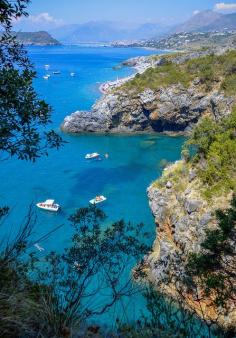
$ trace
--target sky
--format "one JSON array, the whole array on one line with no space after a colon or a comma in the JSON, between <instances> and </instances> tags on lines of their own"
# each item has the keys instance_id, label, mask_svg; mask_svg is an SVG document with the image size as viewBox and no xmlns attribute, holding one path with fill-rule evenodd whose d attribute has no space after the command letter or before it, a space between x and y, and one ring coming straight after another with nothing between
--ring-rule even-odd
<instances>
[{"instance_id":1,"label":"sky","mask_svg":"<svg viewBox=\"0 0 236 338\"><path fill-rule=\"evenodd\" d=\"M32 0L28 10L30 15L27 20L23 19L17 24L21 30L35 30L35 26L38 29L51 29L68 24L74 24L83 23L91 21L112 21L136 23L159 23L166 26L184 21L199 11L209 9L219 11L223 13L236 12L236 0L232 1L222 2L214 0Z\"/></svg>"}]
</instances>

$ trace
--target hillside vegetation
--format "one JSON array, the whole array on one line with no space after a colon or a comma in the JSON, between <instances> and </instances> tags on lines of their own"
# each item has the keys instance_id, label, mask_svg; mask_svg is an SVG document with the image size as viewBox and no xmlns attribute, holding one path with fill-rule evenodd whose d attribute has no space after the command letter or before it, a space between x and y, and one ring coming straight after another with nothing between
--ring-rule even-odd
<instances>
[{"instance_id":1,"label":"hillside vegetation","mask_svg":"<svg viewBox=\"0 0 236 338\"><path fill-rule=\"evenodd\" d=\"M181 84L185 87L188 87L193 80L197 78L199 79L199 83L205 91L209 91L216 87L224 91L225 95L235 95L236 91L236 51L231 51L219 56L213 54L187 61L179 65L173 63L172 60L173 56L169 57L163 65L148 69L142 74L137 74L134 79L128 82L124 85L121 88L139 93L148 88L152 89L154 91L161 87L166 87L177 84Z\"/></svg>"},{"instance_id":2,"label":"hillside vegetation","mask_svg":"<svg viewBox=\"0 0 236 338\"><path fill-rule=\"evenodd\" d=\"M236 174L235 172L236 164L236 109L235 107L232 114L221 121L217 123L207 116L196 126L191 137L186 144L187 148L195 147L196 153L190 162L192 167L196 167L198 175L202 182L204 195L208 198L229 192L231 190L236 191Z\"/></svg>"}]
</instances>

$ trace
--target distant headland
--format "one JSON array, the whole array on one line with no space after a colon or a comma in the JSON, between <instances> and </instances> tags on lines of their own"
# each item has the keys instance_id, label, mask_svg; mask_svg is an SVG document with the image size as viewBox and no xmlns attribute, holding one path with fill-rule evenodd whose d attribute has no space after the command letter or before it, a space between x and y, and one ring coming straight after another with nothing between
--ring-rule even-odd
<instances>
[{"instance_id":1,"label":"distant headland","mask_svg":"<svg viewBox=\"0 0 236 338\"><path fill-rule=\"evenodd\" d=\"M35 45L38 46L52 46L61 45L61 43L52 37L48 32L44 31L39 31L37 32L17 32L13 33L16 35L18 41L23 44L27 46Z\"/></svg>"}]
</instances>

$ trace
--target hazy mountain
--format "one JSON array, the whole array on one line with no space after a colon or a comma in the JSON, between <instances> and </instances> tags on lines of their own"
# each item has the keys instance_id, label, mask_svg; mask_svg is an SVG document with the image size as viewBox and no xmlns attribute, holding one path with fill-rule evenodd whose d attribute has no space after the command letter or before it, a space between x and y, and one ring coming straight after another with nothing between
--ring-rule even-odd
<instances>
[{"instance_id":1,"label":"hazy mountain","mask_svg":"<svg viewBox=\"0 0 236 338\"><path fill-rule=\"evenodd\" d=\"M224 29L232 30L236 30L236 13L232 13L232 14L223 15L217 20L205 27L205 30L209 31L218 30L226 30Z\"/></svg>"},{"instance_id":2,"label":"hazy mountain","mask_svg":"<svg viewBox=\"0 0 236 338\"><path fill-rule=\"evenodd\" d=\"M210 10L206 10L198 13L191 17L190 19L183 23L175 27L172 32L177 33L183 32L200 31L204 30L207 26L211 25L214 26L214 23L219 22L223 16L224 18L224 15Z\"/></svg>"},{"instance_id":3,"label":"hazy mountain","mask_svg":"<svg viewBox=\"0 0 236 338\"><path fill-rule=\"evenodd\" d=\"M51 35L63 43L69 44L73 44L89 42L101 43L102 42L110 42L118 40L126 41L158 39L164 36L182 32L205 32L225 29L236 30L236 13L232 14L223 14L209 10L207 10L193 15L190 19L183 23L175 26L169 27L154 23L149 23L137 25L128 23L104 21L94 22L89 22L82 24L67 25L50 31Z\"/></svg>"},{"instance_id":4,"label":"hazy mountain","mask_svg":"<svg viewBox=\"0 0 236 338\"><path fill-rule=\"evenodd\" d=\"M110 42L116 40L133 40L148 39L154 36L160 35L165 29L158 24L148 23L140 25L135 25L123 23L115 22L111 22L105 21L103 22L90 22L82 24L74 25L70 25L58 28L51 31L50 32L54 37L64 43L69 43L74 44L82 42Z\"/></svg>"},{"instance_id":5,"label":"hazy mountain","mask_svg":"<svg viewBox=\"0 0 236 338\"><path fill-rule=\"evenodd\" d=\"M188 20L182 24L179 25L173 28L170 32L171 33L190 32L198 31L199 32L204 32L217 31L215 30L221 31L226 29L231 30L236 30L236 13L228 14L223 14L208 10L206 11L200 12L197 14L193 16Z\"/></svg>"}]
</instances>

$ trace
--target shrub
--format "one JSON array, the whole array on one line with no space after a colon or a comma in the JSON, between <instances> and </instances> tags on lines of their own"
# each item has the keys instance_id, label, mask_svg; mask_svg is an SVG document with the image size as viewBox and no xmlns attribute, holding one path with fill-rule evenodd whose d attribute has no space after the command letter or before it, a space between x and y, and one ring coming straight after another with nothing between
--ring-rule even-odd
<instances>
[{"instance_id":1,"label":"shrub","mask_svg":"<svg viewBox=\"0 0 236 338\"><path fill-rule=\"evenodd\" d=\"M190 139L186 143L185 147L189 148L194 146L196 151L192 161L197 167L198 171L198 175L202 181L205 187L204 190L205 196L209 198L223 191L227 192L236 189L235 177L236 157L236 109L234 109L231 115L225 118L220 122L218 123L207 117L202 120L195 128Z\"/></svg>"}]
</instances>

